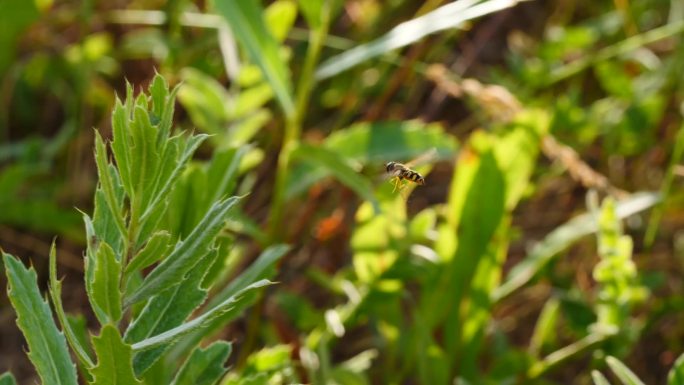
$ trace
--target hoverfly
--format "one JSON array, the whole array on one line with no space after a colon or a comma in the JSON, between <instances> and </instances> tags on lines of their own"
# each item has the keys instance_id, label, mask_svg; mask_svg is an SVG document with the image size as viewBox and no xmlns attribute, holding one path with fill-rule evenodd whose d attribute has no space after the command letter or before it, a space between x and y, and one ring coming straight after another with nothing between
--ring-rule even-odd
<instances>
[{"instance_id":1,"label":"hoverfly","mask_svg":"<svg viewBox=\"0 0 684 385\"><path fill-rule=\"evenodd\" d=\"M404 164L392 161L387 163L385 167L387 173L393 180L394 187L393 192L404 187L404 181L409 181L421 185L425 185L425 178L419 173L411 169L412 166L420 163L424 163L435 156L437 150L433 149L421 155L417 158L408 163Z\"/></svg>"}]
</instances>

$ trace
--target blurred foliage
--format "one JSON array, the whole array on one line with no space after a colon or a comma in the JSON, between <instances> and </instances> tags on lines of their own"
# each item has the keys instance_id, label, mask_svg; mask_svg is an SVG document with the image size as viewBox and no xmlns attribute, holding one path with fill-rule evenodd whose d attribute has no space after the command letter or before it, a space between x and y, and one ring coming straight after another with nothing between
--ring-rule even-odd
<instances>
[{"instance_id":1,"label":"blurred foliage","mask_svg":"<svg viewBox=\"0 0 684 385\"><path fill-rule=\"evenodd\" d=\"M126 299L143 283L139 270L154 268L175 242L189 238L215 203L228 194L241 195L211 250L217 257L194 290L212 288L203 308L216 307L250 282L275 275L277 282L241 321L222 331L220 318L168 349L140 380L150 384L218 383L225 384L418 384L611 383L681 383L683 336L681 192L684 99L682 86L684 7L679 0L654 0L557 2L482 0L433 1L317 0L104 3L5 0L0 23L0 245L10 254L31 257L40 277L46 275L49 239L58 235L60 263L77 269L81 261L66 258L89 248L78 210L90 212L117 256L128 241L137 255L119 277ZM98 165L92 158L95 126L105 139L116 135L117 95L136 111L140 89L161 90L155 72L178 89L174 115L162 117L158 101L150 100L150 125L172 120L174 125L205 139L166 192L158 183L138 192L119 175L103 185L103 167L110 159L99 149ZM79 321L55 307L61 325L72 324L69 339L88 347L75 356L92 355L88 334L96 334L95 351L108 342L124 350L134 340L98 326L113 317L128 322L144 312L140 303L121 313L101 296ZM131 149L113 149L115 165L121 167L121 153L130 151L129 170L139 176L173 173L160 147L153 160L140 157L145 147L131 142ZM426 177L426 186L408 184L396 192L383 175L385 162L408 162L423 157L412 168ZM0 371L17 366L21 384L32 378L20 345L8 345L2 353L14 357ZM150 220L127 241L115 234L137 219ZM116 266L108 251L88 252L89 261ZM116 220L103 226L102 217L119 205L129 205ZM32 272L15 266L15 281L30 280ZM80 287L66 296L87 301ZM6 335L17 334L10 321L0 329ZM232 339L232 344L208 343L218 337ZM149 330L143 338L152 338L163 329ZM220 379L226 359L232 368ZM98 276L88 268L86 283ZM649 218L642 212L656 205Z\"/></svg>"}]
</instances>

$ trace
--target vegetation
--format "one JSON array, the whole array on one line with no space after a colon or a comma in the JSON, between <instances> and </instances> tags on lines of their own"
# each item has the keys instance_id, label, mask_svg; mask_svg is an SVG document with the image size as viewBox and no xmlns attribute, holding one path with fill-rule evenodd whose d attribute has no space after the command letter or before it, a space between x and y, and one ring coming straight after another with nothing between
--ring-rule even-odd
<instances>
[{"instance_id":1,"label":"vegetation","mask_svg":"<svg viewBox=\"0 0 684 385\"><path fill-rule=\"evenodd\" d=\"M112 4L9 0L0 42L0 132L4 137L0 149L0 238L7 291L2 310L3 363L0 384L40 382L44 384L518 384L684 384L682 273L678 181L684 142L681 80L684 9L677 1L648 0L549 4L508 0L401 2L318 0L171 2L157 10L147 1L120 10ZM386 161L407 162L416 158L422 161L408 166L426 178L425 186L403 180L399 188L383 179Z\"/></svg>"}]
</instances>

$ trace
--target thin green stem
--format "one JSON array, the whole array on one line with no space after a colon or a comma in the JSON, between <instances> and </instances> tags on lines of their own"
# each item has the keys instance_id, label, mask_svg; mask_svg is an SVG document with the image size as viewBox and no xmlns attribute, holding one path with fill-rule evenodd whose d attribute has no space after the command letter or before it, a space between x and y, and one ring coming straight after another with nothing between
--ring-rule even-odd
<instances>
[{"instance_id":1,"label":"thin green stem","mask_svg":"<svg viewBox=\"0 0 684 385\"><path fill-rule=\"evenodd\" d=\"M527 375L527 379L531 380L539 377L543 374L562 363L578 356L610 338L613 334L605 333L592 333L580 340L573 343L550 354L542 360L533 364L528 371Z\"/></svg>"},{"instance_id":2,"label":"thin green stem","mask_svg":"<svg viewBox=\"0 0 684 385\"><path fill-rule=\"evenodd\" d=\"M309 32L310 42L305 59L303 69L297 84L297 90L295 112L287 121L285 127L282 147L279 156L276 173L276 179L269 223L269 232L272 244L283 240L282 222L285 199L285 189L288 178L292 151L297 147L302 128L302 123L306 114L310 98L314 85L314 71L328 32L329 24L329 10L326 6L322 13L323 20L319 28Z\"/></svg>"},{"instance_id":3,"label":"thin green stem","mask_svg":"<svg viewBox=\"0 0 684 385\"><path fill-rule=\"evenodd\" d=\"M630 37L618 43L604 48L593 54L587 55L560 68L552 73L547 82L547 86L566 79L588 68L597 63L628 53L646 45L680 33L684 31L684 21L679 21L662 26L641 34Z\"/></svg>"}]
</instances>

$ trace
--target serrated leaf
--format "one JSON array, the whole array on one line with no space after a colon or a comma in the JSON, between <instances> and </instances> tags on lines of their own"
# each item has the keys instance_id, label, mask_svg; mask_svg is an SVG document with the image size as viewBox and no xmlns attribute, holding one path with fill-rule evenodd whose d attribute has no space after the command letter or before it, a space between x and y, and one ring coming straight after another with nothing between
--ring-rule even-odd
<instances>
[{"instance_id":1,"label":"serrated leaf","mask_svg":"<svg viewBox=\"0 0 684 385\"><path fill-rule=\"evenodd\" d=\"M6 372L1 375L0 376L0 385L16 385L16 381L13 375L9 372Z\"/></svg>"},{"instance_id":2,"label":"serrated leaf","mask_svg":"<svg viewBox=\"0 0 684 385\"><path fill-rule=\"evenodd\" d=\"M151 265L166 256L168 251L171 246L170 242L171 238L171 234L166 231L160 231L153 234L143 249L134 256L125 268L125 273L128 274L145 268Z\"/></svg>"},{"instance_id":3,"label":"serrated leaf","mask_svg":"<svg viewBox=\"0 0 684 385\"><path fill-rule=\"evenodd\" d=\"M292 88L288 68L280 55L278 42L267 30L263 15L264 12L258 2L250 1L219 1L214 4L217 12L226 19L234 35L249 54L251 59L257 64L273 89L274 93L286 116L292 116L294 112L294 103L292 97Z\"/></svg>"},{"instance_id":4,"label":"serrated leaf","mask_svg":"<svg viewBox=\"0 0 684 385\"><path fill-rule=\"evenodd\" d=\"M145 299L167 289L180 281L184 275L194 267L198 261L198 257L205 252L223 226L229 211L239 201L237 196L215 203L210 209L202 220L188 237L177 245L170 255L147 276L140 287L136 290L126 302L127 306Z\"/></svg>"},{"instance_id":5,"label":"serrated leaf","mask_svg":"<svg viewBox=\"0 0 684 385\"><path fill-rule=\"evenodd\" d=\"M147 109L138 105L134 110L134 118L130 125L130 133L133 147L129 150L132 164L131 171L131 179L134 190L134 194L131 198L131 202L132 210L141 209L148 206L154 184L154 179L158 172L157 168L161 159L160 149L157 143L157 129L152 125Z\"/></svg>"},{"instance_id":6,"label":"serrated leaf","mask_svg":"<svg viewBox=\"0 0 684 385\"><path fill-rule=\"evenodd\" d=\"M123 252L124 240L120 231L116 223L116 214L112 212L108 203L104 192L102 186L98 186L95 193L94 204L93 219L92 217L93 235L98 239L107 242L115 251L119 255ZM114 189L115 206L120 208L123 207L125 192L121 185L119 176L115 167L109 163L109 170Z\"/></svg>"},{"instance_id":7,"label":"serrated leaf","mask_svg":"<svg viewBox=\"0 0 684 385\"><path fill-rule=\"evenodd\" d=\"M97 305L107 316L108 320L100 319L102 325L109 322L115 323L120 319L122 311L121 304L121 293L119 287L122 272L121 263L116 257L112 248L105 242L100 242L96 256L94 278L92 287L93 295L93 299Z\"/></svg>"},{"instance_id":8,"label":"serrated leaf","mask_svg":"<svg viewBox=\"0 0 684 385\"><path fill-rule=\"evenodd\" d=\"M213 308L228 300L249 284L258 280L269 279L275 274L275 265L290 249L289 245L279 244L270 247L263 251L256 261L249 266L246 270L233 280L222 290L211 298L206 307ZM194 348L206 334L214 331L229 322L233 314L228 314L213 320L202 330L198 331L187 337L174 349L174 357L181 355ZM248 306L249 302L243 302L242 306Z\"/></svg>"},{"instance_id":9,"label":"serrated leaf","mask_svg":"<svg viewBox=\"0 0 684 385\"><path fill-rule=\"evenodd\" d=\"M168 85L164 77L157 73L156 73L149 87L149 93L151 97L152 103L152 112L157 118L161 118L163 112L166 106L166 101L169 94L168 89Z\"/></svg>"},{"instance_id":10,"label":"serrated leaf","mask_svg":"<svg viewBox=\"0 0 684 385\"><path fill-rule=\"evenodd\" d=\"M130 108L129 104L132 103L132 86L127 82L127 98L125 106L118 97L112 113L112 128L113 140L111 144L111 148L114 155L124 188L129 196L134 194L133 185L130 173L131 163L129 152L131 145L128 134L129 130Z\"/></svg>"},{"instance_id":11,"label":"serrated leaf","mask_svg":"<svg viewBox=\"0 0 684 385\"><path fill-rule=\"evenodd\" d=\"M50 294L57 316L63 329L69 344L82 364L88 369L92 368L94 365L92 358L75 333L64 311L61 296L61 280L57 280L56 252L55 243L53 242L50 250L50 254L49 258L50 262Z\"/></svg>"},{"instance_id":12,"label":"serrated leaf","mask_svg":"<svg viewBox=\"0 0 684 385\"><path fill-rule=\"evenodd\" d=\"M138 317L134 321L126 332L125 338L126 342L138 342L166 331L179 325L204 301L207 293L205 289L201 288L201 284L208 270L216 259L217 254L216 249L206 253L187 275L182 282L168 289L149 301ZM168 345L138 353L134 357L133 363L136 375L141 375L153 364L170 345Z\"/></svg>"},{"instance_id":13,"label":"serrated leaf","mask_svg":"<svg viewBox=\"0 0 684 385\"><path fill-rule=\"evenodd\" d=\"M606 357L606 362L611 369L624 385L645 385L642 381L618 359L611 356Z\"/></svg>"},{"instance_id":14,"label":"serrated leaf","mask_svg":"<svg viewBox=\"0 0 684 385\"><path fill-rule=\"evenodd\" d=\"M169 193L194 152L199 146L208 136L203 134L190 136L187 140L182 140L182 137L173 137L170 141L178 140L178 145L177 149L171 149L173 144L167 143L166 150L162 156L162 175L168 175L167 177L159 176L160 183L159 187L152 201L146 207L144 212L141 217L142 223L150 216L156 213L158 214L158 210L163 206ZM167 151L174 151L174 154L180 154L180 158L176 160L176 156L167 155ZM170 172L164 171L169 169Z\"/></svg>"},{"instance_id":15,"label":"serrated leaf","mask_svg":"<svg viewBox=\"0 0 684 385\"><path fill-rule=\"evenodd\" d=\"M684 385L684 353L677 358L677 359L668 374L668 385Z\"/></svg>"},{"instance_id":16,"label":"serrated leaf","mask_svg":"<svg viewBox=\"0 0 684 385\"><path fill-rule=\"evenodd\" d=\"M93 310L99 321L107 318L107 316L103 310L99 307L93 297L93 285L96 262L96 254L100 241L96 235L94 225L90 217L83 212L82 215L86 232L87 244L84 261L84 267L85 271L84 276L86 293Z\"/></svg>"},{"instance_id":17,"label":"serrated leaf","mask_svg":"<svg viewBox=\"0 0 684 385\"><path fill-rule=\"evenodd\" d=\"M260 280L244 288L230 298L196 318L175 328L137 343L133 344L133 350L137 352L155 348L170 343L177 340L183 336L196 330L200 330L211 324L213 320L230 315L235 317L243 309L242 305L245 303L250 303L261 288L274 284L267 280Z\"/></svg>"},{"instance_id":18,"label":"serrated leaf","mask_svg":"<svg viewBox=\"0 0 684 385\"><path fill-rule=\"evenodd\" d=\"M121 238L126 239L127 230L124 221L122 211L118 205L119 201L118 201L115 189L114 181L110 173L108 164L106 147L102 138L96 130L96 144L95 155L100 185L104 194L105 200L113 217L113 219L121 235Z\"/></svg>"},{"instance_id":19,"label":"serrated leaf","mask_svg":"<svg viewBox=\"0 0 684 385\"><path fill-rule=\"evenodd\" d=\"M198 347L192 353L178 372L171 385L213 385L224 375L227 369L224 365L231 352L231 344L224 341L218 341L203 349Z\"/></svg>"},{"instance_id":20,"label":"serrated leaf","mask_svg":"<svg viewBox=\"0 0 684 385\"><path fill-rule=\"evenodd\" d=\"M40 294L36 280L36 271L32 268L27 269L17 258L3 252L5 268L8 281L8 296L17 315L17 325L22 331L29 347L28 355L43 383L53 385L72 385L77 384L76 368L70 358L65 337L56 327L49 306Z\"/></svg>"},{"instance_id":21,"label":"serrated leaf","mask_svg":"<svg viewBox=\"0 0 684 385\"><path fill-rule=\"evenodd\" d=\"M134 375L132 364L132 351L131 346L125 343L122 339L116 327L108 323L102 328L99 336L93 338L93 344L98 358L98 362L91 372L94 378L92 385L130 385L143 384Z\"/></svg>"}]
</instances>

